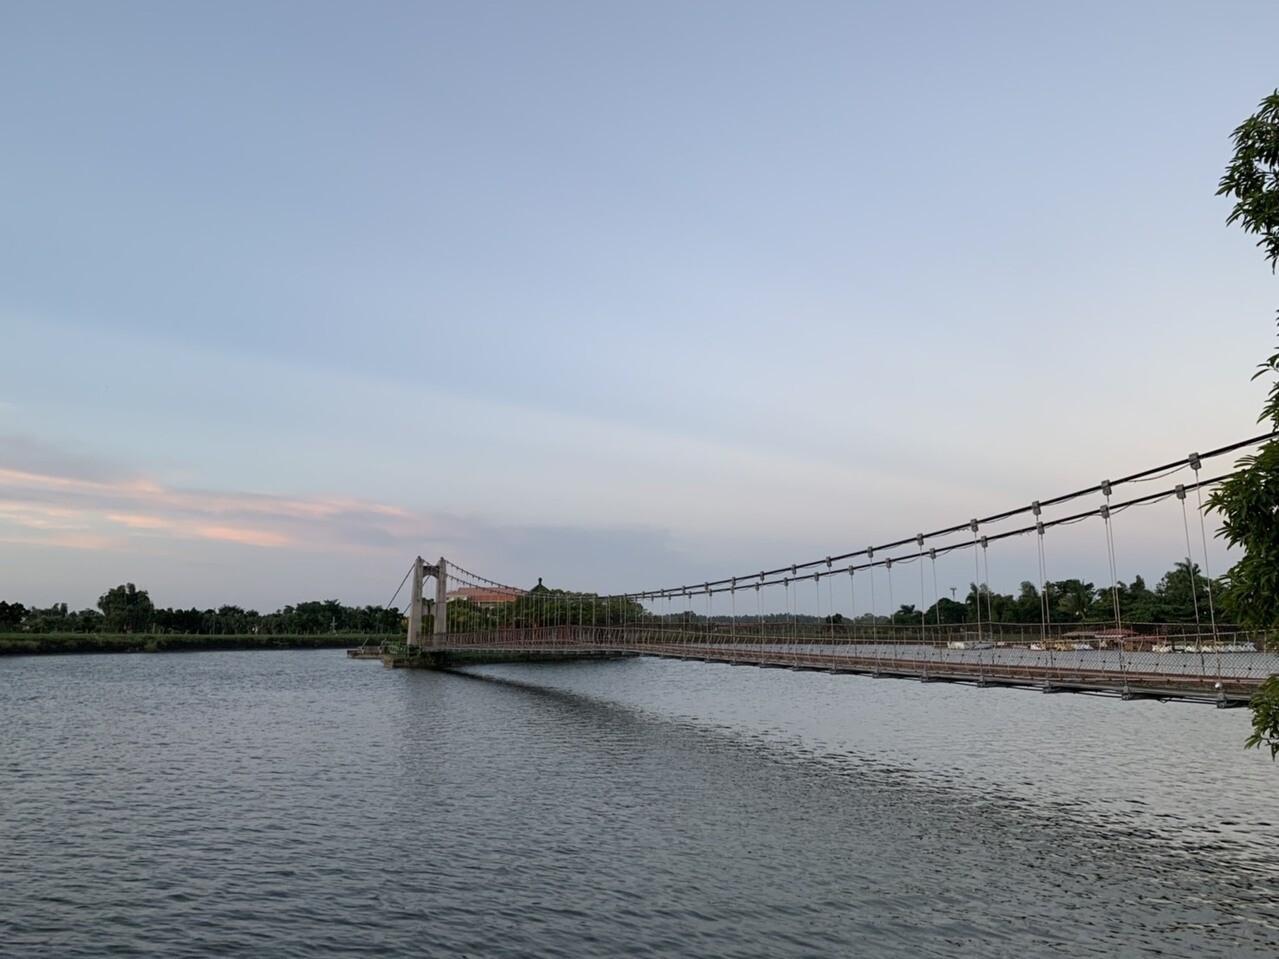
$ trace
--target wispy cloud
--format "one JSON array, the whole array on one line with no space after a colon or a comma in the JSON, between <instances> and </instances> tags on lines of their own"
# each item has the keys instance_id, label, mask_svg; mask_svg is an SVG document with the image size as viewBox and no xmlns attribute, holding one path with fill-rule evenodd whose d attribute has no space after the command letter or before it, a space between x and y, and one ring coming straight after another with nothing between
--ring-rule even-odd
<instances>
[{"instance_id":1,"label":"wispy cloud","mask_svg":"<svg viewBox=\"0 0 1279 959\"><path fill-rule=\"evenodd\" d=\"M688 562L670 530L642 525L567 525L504 522L488 516L430 512L338 494L276 495L252 491L185 488L84 457L62 457L27 441L22 451L38 454L36 463L6 455L4 435L0 439L0 544L74 552L64 558L108 582L118 575L163 587L167 596L192 597L178 602L204 602L209 586L191 578L201 563L217 569L217 591L237 582L235 600L268 606L313 594L319 581L329 582L326 595L345 595L360 588L365 598L382 602L414 555L443 556L479 574L527 586L543 575L548 583L601 590L661 585L676 576L703 578L716 571ZM49 590L49 565L35 562L8 587L29 589L32 597Z\"/></svg>"},{"instance_id":2,"label":"wispy cloud","mask_svg":"<svg viewBox=\"0 0 1279 959\"><path fill-rule=\"evenodd\" d=\"M6 532L0 524L0 542L13 545L38 546L99 552L126 552L126 545L123 541L101 535L76 533L54 530L39 534Z\"/></svg>"},{"instance_id":3,"label":"wispy cloud","mask_svg":"<svg viewBox=\"0 0 1279 959\"><path fill-rule=\"evenodd\" d=\"M144 475L127 475L106 464L81 457L61 455L28 438L0 437L0 449L9 465L0 468L0 540L127 552L158 539L226 542L267 549L288 548L350 550L405 549L406 542L444 533L441 522L400 507L340 495L286 496L246 491L183 489L168 486Z\"/></svg>"}]
</instances>

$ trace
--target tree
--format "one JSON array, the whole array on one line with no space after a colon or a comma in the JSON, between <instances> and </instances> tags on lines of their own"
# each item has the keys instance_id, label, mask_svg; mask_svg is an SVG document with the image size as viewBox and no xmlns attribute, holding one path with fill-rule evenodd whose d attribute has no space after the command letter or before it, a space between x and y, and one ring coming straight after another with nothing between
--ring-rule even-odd
<instances>
[{"instance_id":1,"label":"tree","mask_svg":"<svg viewBox=\"0 0 1279 959\"><path fill-rule=\"evenodd\" d=\"M154 615L154 606L146 590L138 590L132 582L110 589L99 598L98 606L104 616L104 627L108 632L132 633L149 631L153 625Z\"/></svg>"},{"instance_id":2,"label":"tree","mask_svg":"<svg viewBox=\"0 0 1279 959\"><path fill-rule=\"evenodd\" d=\"M67 604L62 602L46 609L32 608L27 610L23 623L24 630L37 633L44 633L68 631L68 620L69 616Z\"/></svg>"},{"instance_id":3,"label":"tree","mask_svg":"<svg viewBox=\"0 0 1279 959\"><path fill-rule=\"evenodd\" d=\"M913 604L901 604L898 611L892 615L891 619L892 625L915 625L921 623L921 614Z\"/></svg>"},{"instance_id":4,"label":"tree","mask_svg":"<svg viewBox=\"0 0 1279 959\"><path fill-rule=\"evenodd\" d=\"M0 630L19 630L28 611L22 603L10 603L6 601L0 601Z\"/></svg>"},{"instance_id":5,"label":"tree","mask_svg":"<svg viewBox=\"0 0 1279 959\"><path fill-rule=\"evenodd\" d=\"M1240 222L1246 232L1259 235L1257 245L1263 249L1274 271L1279 261L1279 88L1261 101L1257 111L1232 133L1235 153L1218 186L1217 195L1233 196L1237 201L1226 223Z\"/></svg>"},{"instance_id":6,"label":"tree","mask_svg":"<svg viewBox=\"0 0 1279 959\"><path fill-rule=\"evenodd\" d=\"M1157 609L1158 602L1157 597L1146 585L1144 578L1138 574L1128 586L1120 582L1116 587L1122 615L1126 622L1148 624L1157 621L1159 617Z\"/></svg>"},{"instance_id":7,"label":"tree","mask_svg":"<svg viewBox=\"0 0 1279 959\"><path fill-rule=\"evenodd\" d=\"M1279 442L1271 441L1238 463L1240 469L1209 496L1208 506L1224 519L1219 533L1233 546L1243 547L1243 556L1228 573L1224 599L1227 609L1243 625L1269 629L1279 623ZM1273 273L1279 263L1279 89L1275 90L1232 135L1235 151L1216 192L1236 199L1226 224L1240 223L1246 233L1255 234ZM1279 748L1279 682L1273 675L1252 700L1254 731L1246 746L1270 745L1273 759ZM1259 419L1279 428L1279 378L1272 385ZM1263 362L1256 376L1279 373L1279 351Z\"/></svg>"},{"instance_id":8,"label":"tree","mask_svg":"<svg viewBox=\"0 0 1279 959\"><path fill-rule=\"evenodd\" d=\"M948 597L942 597L925 612L925 620L927 624L956 625L966 623L968 609L965 604ZM983 607L985 602L983 597Z\"/></svg>"},{"instance_id":9,"label":"tree","mask_svg":"<svg viewBox=\"0 0 1279 959\"><path fill-rule=\"evenodd\" d=\"M104 617L98 610L86 608L76 613L70 613L67 618L67 623L70 631L78 633L91 633L100 632Z\"/></svg>"},{"instance_id":10,"label":"tree","mask_svg":"<svg viewBox=\"0 0 1279 959\"><path fill-rule=\"evenodd\" d=\"M1010 611L1011 621L1022 623L1040 623L1043 619L1043 608L1041 594L1034 584L1028 581L1022 581L1013 607Z\"/></svg>"},{"instance_id":11,"label":"tree","mask_svg":"<svg viewBox=\"0 0 1279 959\"><path fill-rule=\"evenodd\" d=\"M1217 591L1207 577L1203 576L1198 565L1188 559L1177 563L1162 577L1155 590L1158 606L1158 621L1173 623L1195 623L1209 618L1209 597Z\"/></svg>"},{"instance_id":12,"label":"tree","mask_svg":"<svg viewBox=\"0 0 1279 959\"><path fill-rule=\"evenodd\" d=\"M1058 622L1080 622L1084 621L1096 598L1096 590L1094 584L1075 578L1050 583L1049 593L1055 600L1053 619Z\"/></svg>"},{"instance_id":13,"label":"tree","mask_svg":"<svg viewBox=\"0 0 1279 959\"><path fill-rule=\"evenodd\" d=\"M1260 690L1250 702L1253 714L1253 732L1245 744L1245 748L1256 748L1264 745L1269 748L1273 761L1279 753L1279 675L1272 675L1263 684Z\"/></svg>"}]
</instances>

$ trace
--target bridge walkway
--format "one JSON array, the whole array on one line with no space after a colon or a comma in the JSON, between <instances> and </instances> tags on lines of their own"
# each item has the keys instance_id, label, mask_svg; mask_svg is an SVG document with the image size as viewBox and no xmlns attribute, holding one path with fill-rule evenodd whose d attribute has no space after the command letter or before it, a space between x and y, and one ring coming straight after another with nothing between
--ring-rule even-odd
<instances>
[{"instance_id":1,"label":"bridge walkway","mask_svg":"<svg viewBox=\"0 0 1279 959\"><path fill-rule=\"evenodd\" d=\"M558 626L449 634L427 648L437 652L487 651L523 655L540 651L560 655L571 652L626 654L775 668L968 683L980 686L1025 686L1049 692L1070 691L1110 694L1126 698L1155 698L1211 702L1223 707L1244 705L1270 673L1279 672L1279 654L1256 652L1245 639L1208 646L1208 637L1182 637L1179 648L1156 652L1151 647L1133 648L1119 644L1103 649L1058 640L1044 648L1038 637L1023 637L990 643L956 641L925 643L914 637L894 641L882 636L863 640L814 635L782 637L647 628Z\"/></svg>"}]
</instances>

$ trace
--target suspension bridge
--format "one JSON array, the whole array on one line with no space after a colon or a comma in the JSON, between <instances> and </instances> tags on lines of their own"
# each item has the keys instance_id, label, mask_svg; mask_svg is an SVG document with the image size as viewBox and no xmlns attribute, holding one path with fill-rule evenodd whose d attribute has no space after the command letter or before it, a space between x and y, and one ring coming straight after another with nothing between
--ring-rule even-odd
<instances>
[{"instance_id":1,"label":"suspension bridge","mask_svg":"<svg viewBox=\"0 0 1279 959\"><path fill-rule=\"evenodd\" d=\"M525 589L478 575L442 557L432 564L417 557L389 606L411 581L404 646L379 651L387 665L445 666L463 662L584 656L649 656L753 666L1001 686L1210 702L1222 707L1243 705L1270 674L1279 672L1279 641L1265 633L1249 632L1223 621L1213 593L1204 505L1205 493L1233 474L1225 456L1254 448L1279 433L1245 440L1051 498L864 548L712 580L605 595L536 587ZM1116 555L1123 534L1119 514L1160 505L1164 525L1177 526L1177 550L1188 574L1193 618L1182 622L1141 622L1125 618ZM1068 527L1085 525L1106 562L1110 580L1088 609L1076 606L1063 617L1048 575L1052 539ZM1039 594L1037 620L1010 622L994 605L989 573L991 553L1028 540L1034 543L1033 557L1021 553L1006 564ZM946 599L938 588L939 564L955 579L968 553L972 587L964 604ZM1205 479L1205 463L1224 464ZM919 602L895 610L899 597ZM434 580L433 597L426 597L427 580Z\"/></svg>"}]
</instances>

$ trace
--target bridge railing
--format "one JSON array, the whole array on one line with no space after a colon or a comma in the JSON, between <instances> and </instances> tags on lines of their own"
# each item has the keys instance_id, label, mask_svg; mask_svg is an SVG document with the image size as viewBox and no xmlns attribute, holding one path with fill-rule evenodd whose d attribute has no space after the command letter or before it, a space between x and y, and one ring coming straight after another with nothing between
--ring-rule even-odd
<instances>
[{"instance_id":1,"label":"bridge railing","mask_svg":"<svg viewBox=\"0 0 1279 959\"><path fill-rule=\"evenodd\" d=\"M662 623L624 626L542 626L455 633L439 638L438 648L456 650L598 652L628 653L805 668L820 668L907 675L943 675L980 680L1094 681L1104 685L1201 687L1205 692L1226 687L1238 693L1254 687L1279 669L1279 650L1267 649L1268 635L1234 630L1213 632L1180 626L1147 633L1063 625L1047 633L1040 626L997 624L1000 629L982 630L885 626L832 636L828 630L734 628L673 628Z\"/></svg>"},{"instance_id":2,"label":"bridge railing","mask_svg":"<svg viewBox=\"0 0 1279 959\"><path fill-rule=\"evenodd\" d=\"M656 621L643 627L662 633L716 637L730 636L737 642L790 640L794 638L821 639L833 642L921 642L937 644L967 638L1001 641L1034 640L1034 638L1069 639L1080 642L1093 641L1112 644L1123 641L1130 645L1155 644L1167 637L1179 642L1183 637L1210 636L1224 644L1264 640L1266 634L1227 624L1211 627L1206 624L1182 623L1128 623L1121 628L1105 622L1032 623L962 623L954 624L914 623L900 624L738 623L712 621L685 625Z\"/></svg>"}]
</instances>

